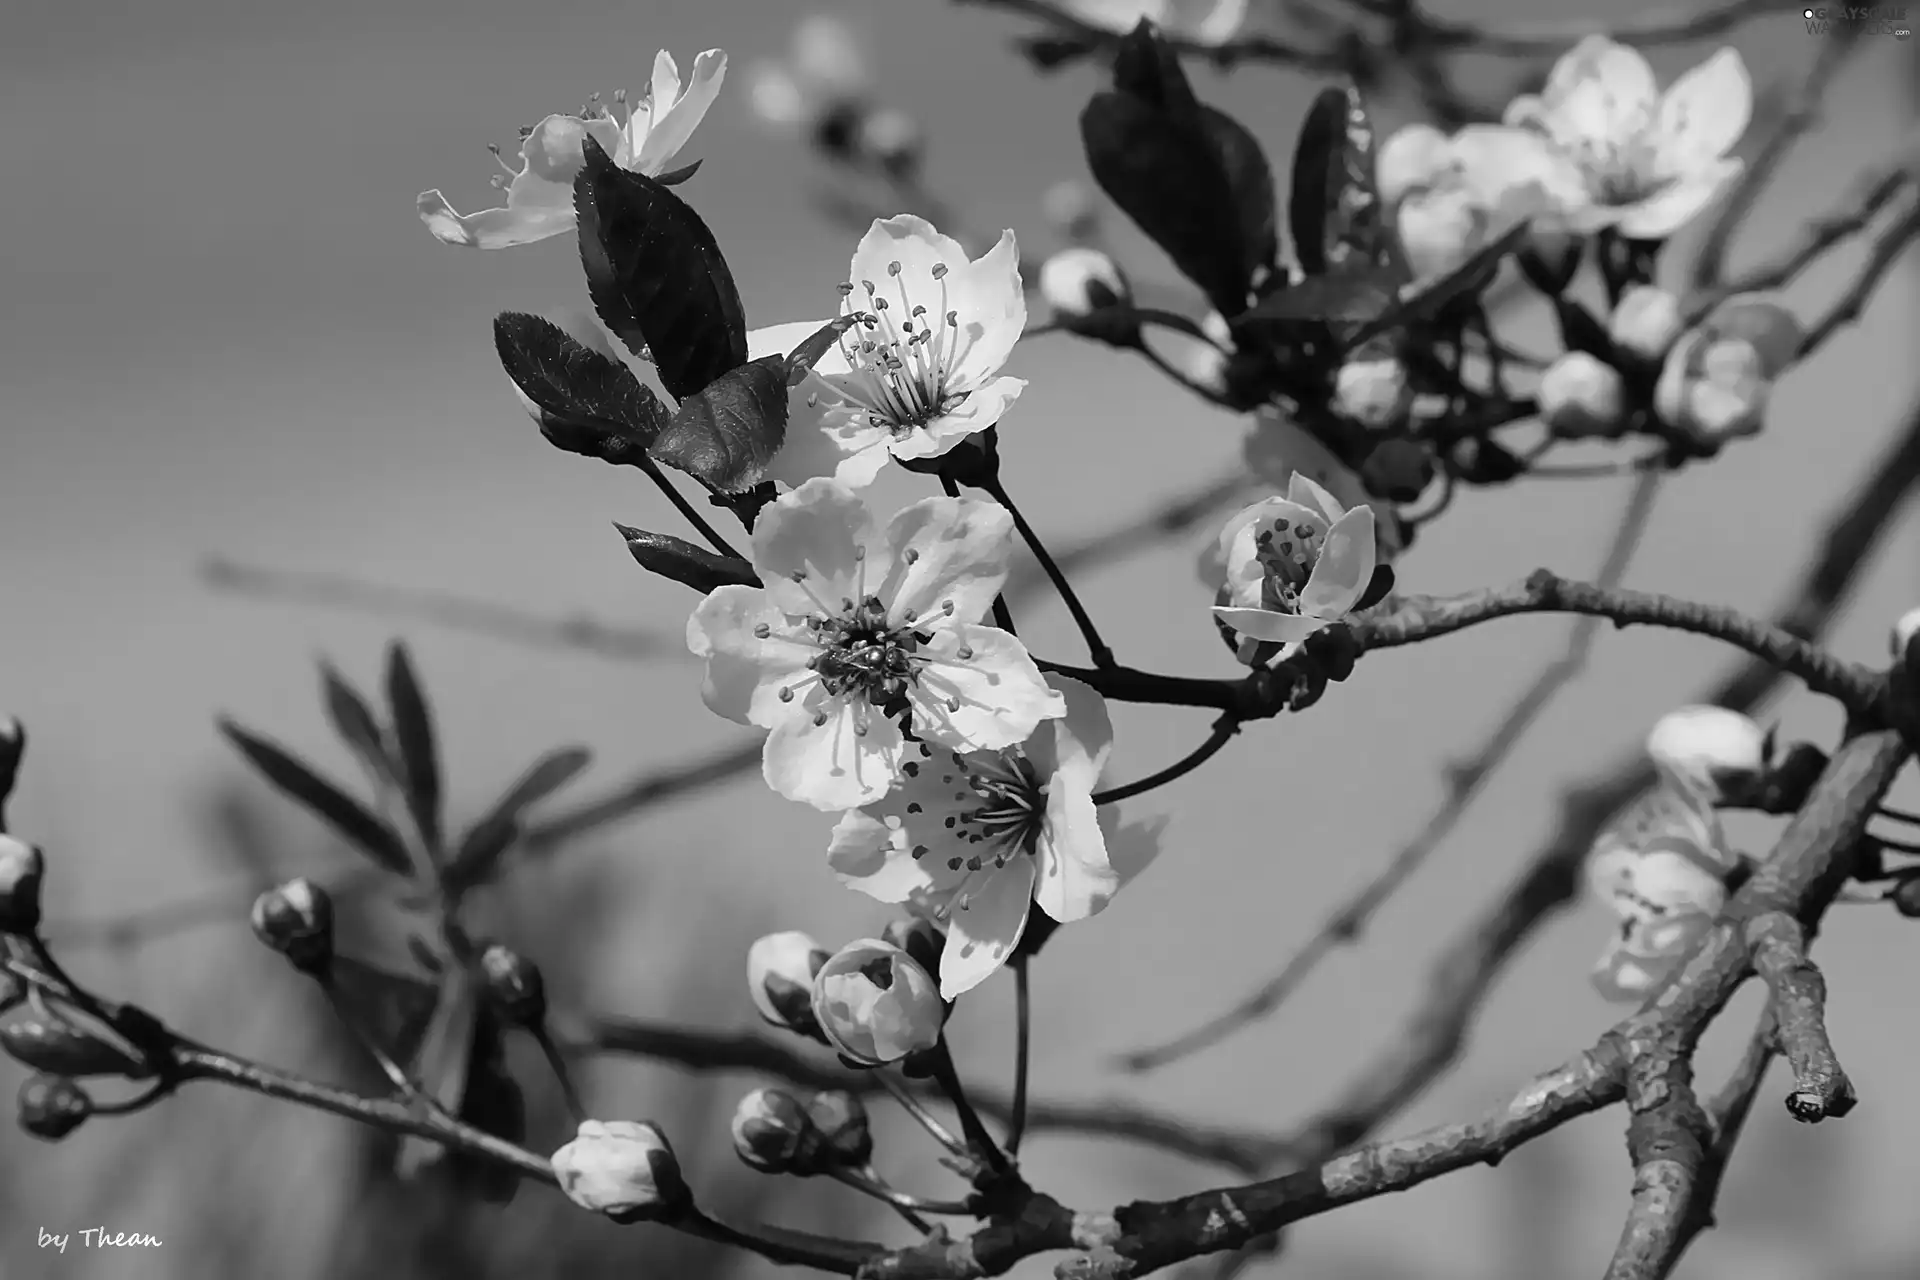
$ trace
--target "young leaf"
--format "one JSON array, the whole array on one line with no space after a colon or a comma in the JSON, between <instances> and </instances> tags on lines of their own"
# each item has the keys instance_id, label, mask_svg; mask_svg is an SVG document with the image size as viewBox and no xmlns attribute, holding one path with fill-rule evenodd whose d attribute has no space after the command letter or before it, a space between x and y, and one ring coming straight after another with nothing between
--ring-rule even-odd
<instances>
[{"instance_id":1,"label":"young leaf","mask_svg":"<svg viewBox=\"0 0 1920 1280\"><path fill-rule=\"evenodd\" d=\"M1328 88L1318 96L1302 124L1294 155L1289 203L1289 224L1299 265L1309 276L1362 265L1404 274L1399 245L1377 193L1373 125L1357 87L1350 84L1343 88Z\"/></svg>"},{"instance_id":2,"label":"young leaf","mask_svg":"<svg viewBox=\"0 0 1920 1280\"><path fill-rule=\"evenodd\" d=\"M774 354L734 368L685 400L648 452L653 459L686 472L722 493L735 493L757 484L783 443L788 412L788 357Z\"/></svg>"},{"instance_id":3,"label":"young leaf","mask_svg":"<svg viewBox=\"0 0 1920 1280\"><path fill-rule=\"evenodd\" d=\"M616 523L615 527L623 536L633 557L643 568L704 593L727 584L760 586L761 582L748 562L732 557L722 556L679 538L650 532Z\"/></svg>"},{"instance_id":4,"label":"young leaf","mask_svg":"<svg viewBox=\"0 0 1920 1280\"><path fill-rule=\"evenodd\" d=\"M325 710L335 731L360 760L377 781L397 786L399 775L384 733L367 702L328 661L320 662Z\"/></svg>"},{"instance_id":5,"label":"young leaf","mask_svg":"<svg viewBox=\"0 0 1920 1280\"><path fill-rule=\"evenodd\" d=\"M523 812L548 798L584 771L591 762L591 753L585 747L560 748L541 757L497 800L493 807L466 832L442 875L448 890L457 893L471 886L489 881L499 860L518 837Z\"/></svg>"},{"instance_id":6,"label":"young leaf","mask_svg":"<svg viewBox=\"0 0 1920 1280\"><path fill-rule=\"evenodd\" d=\"M357 801L278 745L248 731L224 716L217 721L219 729L266 780L332 826L339 835L389 872L410 877L415 870L402 842L392 830Z\"/></svg>"},{"instance_id":7,"label":"young leaf","mask_svg":"<svg viewBox=\"0 0 1920 1280\"><path fill-rule=\"evenodd\" d=\"M677 400L691 396L747 360L746 321L737 287L712 233L692 209L658 181L618 167L590 136L585 141L585 165L575 179L574 194L580 251L592 301L604 324L633 351L649 350L665 389Z\"/></svg>"},{"instance_id":8,"label":"young leaf","mask_svg":"<svg viewBox=\"0 0 1920 1280\"><path fill-rule=\"evenodd\" d=\"M627 367L583 345L550 321L524 313L502 312L494 322L496 349L506 373L539 410L542 435L559 448L616 464L637 465L669 418L656 396Z\"/></svg>"},{"instance_id":9,"label":"young leaf","mask_svg":"<svg viewBox=\"0 0 1920 1280\"><path fill-rule=\"evenodd\" d=\"M1483 246L1459 266L1436 280L1424 283L1419 289L1373 319L1347 340L1348 348L1354 347L1383 332L1433 318L1454 301L1480 291L1490 283L1501 261L1521 243L1529 231L1530 223L1523 219Z\"/></svg>"},{"instance_id":10,"label":"young leaf","mask_svg":"<svg viewBox=\"0 0 1920 1280\"><path fill-rule=\"evenodd\" d=\"M817 330L787 355L788 385L797 385L827 351L835 345L841 336L859 322L856 316L849 315L837 318Z\"/></svg>"},{"instance_id":11,"label":"young leaf","mask_svg":"<svg viewBox=\"0 0 1920 1280\"><path fill-rule=\"evenodd\" d=\"M405 799L429 854L437 859L441 850L441 828L440 819L442 782L432 715L404 643L397 640L389 646L386 675L386 692L395 732Z\"/></svg>"}]
</instances>

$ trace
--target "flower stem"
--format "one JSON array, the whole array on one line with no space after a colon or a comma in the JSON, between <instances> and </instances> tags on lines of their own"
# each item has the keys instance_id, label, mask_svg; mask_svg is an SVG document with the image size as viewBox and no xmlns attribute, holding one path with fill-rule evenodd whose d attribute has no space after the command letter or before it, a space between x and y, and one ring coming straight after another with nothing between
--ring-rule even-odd
<instances>
[{"instance_id":1,"label":"flower stem","mask_svg":"<svg viewBox=\"0 0 1920 1280\"><path fill-rule=\"evenodd\" d=\"M1053 584L1084 637L1095 668L1109 668L1117 665L1115 657L1069 584L1064 574L1007 493L997 475L982 477L981 486L1008 511L1018 531Z\"/></svg>"},{"instance_id":2,"label":"flower stem","mask_svg":"<svg viewBox=\"0 0 1920 1280\"><path fill-rule=\"evenodd\" d=\"M938 1142L950 1152L957 1155L967 1154L967 1145L935 1117L911 1091L884 1071L875 1072L875 1077L913 1119L918 1123Z\"/></svg>"},{"instance_id":3,"label":"flower stem","mask_svg":"<svg viewBox=\"0 0 1920 1280\"><path fill-rule=\"evenodd\" d=\"M323 969L315 977L341 1022L375 1060L389 1080L403 1097L413 1098L419 1095L419 1087L400 1066L373 1037L343 996L329 972Z\"/></svg>"},{"instance_id":4,"label":"flower stem","mask_svg":"<svg viewBox=\"0 0 1920 1280\"><path fill-rule=\"evenodd\" d=\"M570 1115L577 1124L585 1121L588 1117L564 1059L547 1026L543 1022L532 1027L531 1031L561 1089Z\"/></svg>"},{"instance_id":5,"label":"flower stem","mask_svg":"<svg viewBox=\"0 0 1920 1280\"><path fill-rule=\"evenodd\" d=\"M829 1175L848 1186L892 1206L912 1225L924 1232L930 1230L929 1224L919 1217L920 1213L967 1215L972 1212L971 1206L965 1201L939 1201L914 1196L895 1190L882 1180L870 1165L860 1170L838 1167L829 1170Z\"/></svg>"},{"instance_id":6,"label":"flower stem","mask_svg":"<svg viewBox=\"0 0 1920 1280\"><path fill-rule=\"evenodd\" d=\"M1219 751L1240 729L1240 720L1230 712L1222 715L1215 723L1208 738L1190 754L1159 772L1134 782L1094 794L1093 800L1096 805L1109 804L1149 791L1177 779L1201 765Z\"/></svg>"},{"instance_id":7,"label":"flower stem","mask_svg":"<svg viewBox=\"0 0 1920 1280\"><path fill-rule=\"evenodd\" d=\"M931 1056L934 1079L955 1109L970 1150L987 1164L994 1173L1005 1175L1012 1172L1012 1164L988 1131L967 1098L946 1040L942 1038Z\"/></svg>"},{"instance_id":8,"label":"flower stem","mask_svg":"<svg viewBox=\"0 0 1920 1280\"><path fill-rule=\"evenodd\" d=\"M709 543L721 555L740 560L747 559L726 542L694 506L671 483L653 460L642 455L636 462L683 516Z\"/></svg>"},{"instance_id":9,"label":"flower stem","mask_svg":"<svg viewBox=\"0 0 1920 1280\"><path fill-rule=\"evenodd\" d=\"M1882 805L1876 810L1878 816L1908 824L1920 826L1920 814L1884 805Z\"/></svg>"},{"instance_id":10,"label":"flower stem","mask_svg":"<svg viewBox=\"0 0 1920 1280\"><path fill-rule=\"evenodd\" d=\"M1011 1113L1004 1149L1009 1158L1016 1156L1023 1137L1028 1111L1031 1020L1029 957L1021 955L1012 962L1016 994L1016 1055Z\"/></svg>"}]
</instances>

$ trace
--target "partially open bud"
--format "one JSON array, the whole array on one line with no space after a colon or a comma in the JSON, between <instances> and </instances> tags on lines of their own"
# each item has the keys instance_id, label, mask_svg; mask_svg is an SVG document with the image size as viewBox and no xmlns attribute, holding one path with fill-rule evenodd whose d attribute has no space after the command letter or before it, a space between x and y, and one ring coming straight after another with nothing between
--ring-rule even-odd
<instances>
[{"instance_id":1,"label":"partially open bud","mask_svg":"<svg viewBox=\"0 0 1920 1280\"><path fill-rule=\"evenodd\" d=\"M848 1061L863 1066L881 1066L934 1047L939 1041L946 1011L933 976L903 949L878 939L861 939L850 944L828 960L815 977L812 998L814 1014L829 1043Z\"/></svg>"},{"instance_id":2,"label":"partially open bud","mask_svg":"<svg viewBox=\"0 0 1920 1280\"><path fill-rule=\"evenodd\" d=\"M924 138L918 122L909 114L896 108L878 107L862 112L854 143L860 155L886 172L900 178L910 177L918 170L924 151Z\"/></svg>"},{"instance_id":3,"label":"partially open bud","mask_svg":"<svg viewBox=\"0 0 1920 1280\"><path fill-rule=\"evenodd\" d=\"M736 1108L730 1128L736 1155L751 1168L763 1173L808 1176L817 1171L820 1135L806 1108L792 1094L777 1088L759 1088L744 1096Z\"/></svg>"},{"instance_id":4,"label":"partially open bud","mask_svg":"<svg viewBox=\"0 0 1920 1280\"><path fill-rule=\"evenodd\" d=\"M1042 196L1042 212L1050 227L1064 240L1071 244L1086 244L1097 238L1100 231L1099 208L1092 193L1084 184L1069 180L1064 180L1051 185Z\"/></svg>"},{"instance_id":5,"label":"partially open bud","mask_svg":"<svg viewBox=\"0 0 1920 1280\"><path fill-rule=\"evenodd\" d=\"M1623 378L1617 370L1589 353L1576 351L1563 354L1550 365L1541 378L1537 394L1541 418L1553 435L1561 439L1608 438L1619 436L1626 424L1626 396Z\"/></svg>"},{"instance_id":6,"label":"partially open bud","mask_svg":"<svg viewBox=\"0 0 1920 1280\"><path fill-rule=\"evenodd\" d=\"M622 1223L671 1219L691 1208L694 1201L669 1143L658 1126L650 1122L586 1120L580 1123L575 1138L555 1152L550 1161L562 1191L576 1204Z\"/></svg>"},{"instance_id":7,"label":"partially open bud","mask_svg":"<svg viewBox=\"0 0 1920 1280\"><path fill-rule=\"evenodd\" d=\"M1700 705L1679 708L1662 717L1649 733L1646 743L1647 754L1656 767L1685 781L1714 802L1740 799L1752 791L1766 777L1771 751L1770 735L1748 716L1718 706Z\"/></svg>"},{"instance_id":8,"label":"partially open bud","mask_svg":"<svg viewBox=\"0 0 1920 1280\"><path fill-rule=\"evenodd\" d=\"M298 969L312 974L324 969L332 959L333 915L330 897L323 888L303 877L294 879L261 894L254 903L250 919L253 930L262 943L283 955Z\"/></svg>"},{"instance_id":9,"label":"partially open bud","mask_svg":"<svg viewBox=\"0 0 1920 1280\"><path fill-rule=\"evenodd\" d=\"M73 1080L51 1075L35 1075L24 1081L17 1098L18 1118L21 1128L30 1135L48 1141L58 1141L78 1127L93 1113L93 1104L89 1095Z\"/></svg>"},{"instance_id":10,"label":"partially open bud","mask_svg":"<svg viewBox=\"0 0 1920 1280\"><path fill-rule=\"evenodd\" d=\"M1122 271L1109 255L1097 249L1078 246L1056 252L1044 262L1039 272L1039 287L1049 306L1056 315L1071 318L1083 317L1094 311L1131 302L1130 285Z\"/></svg>"},{"instance_id":11,"label":"partially open bud","mask_svg":"<svg viewBox=\"0 0 1920 1280\"><path fill-rule=\"evenodd\" d=\"M55 1017L25 1017L0 1026L0 1045L10 1057L38 1071L60 1077L115 1076L137 1079L151 1077L153 1068L124 1049Z\"/></svg>"},{"instance_id":12,"label":"partially open bud","mask_svg":"<svg viewBox=\"0 0 1920 1280\"><path fill-rule=\"evenodd\" d=\"M538 1027L547 1015L543 976L533 963L497 942L487 947L481 956L480 967L487 985L487 994L510 1022L523 1027Z\"/></svg>"},{"instance_id":13,"label":"partially open bud","mask_svg":"<svg viewBox=\"0 0 1920 1280\"><path fill-rule=\"evenodd\" d=\"M824 1157L835 1166L858 1168L866 1166L872 1159L874 1145L867 1109L857 1095L845 1090L828 1090L815 1094L807 1104L808 1115L821 1136Z\"/></svg>"},{"instance_id":14,"label":"partially open bud","mask_svg":"<svg viewBox=\"0 0 1920 1280\"><path fill-rule=\"evenodd\" d=\"M1777 379L1797 360L1805 334L1797 318L1769 297L1759 294L1742 294L1727 299L1714 308L1703 324L1703 329L1714 338L1741 341L1751 345L1756 354L1760 376L1769 382Z\"/></svg>"},{"instance_id":15,"label":"partially open bud","mask_svg":"<svg viewBox=\"0 0 1920 1280\"><path fill-rule=\"evenodd\" d=\"M38 849L11 836L0 834L0 932L27 934L37 929L41 919L41 891L44 874L44 858Z\"/></svg>"},{"instance_id":16,"label":"partially open bud","mask_svg":"<svg viewBox=\"0 0 1920 1280\"><path fill-rule=\"evenodd\" d=\"M1389 432L1403 425L1414 403L1414 394L1405 365L1395 356L1387 354L1370 356L1358 355L1345 361L1336 372L1333 406L1336 412L1370 431Z\"/></svg>"},{"instance_id":17,"label":"partially open bud","mask_svg":"<svg viewBox=\"0 0 1920 1280\"><path fill-rule=\"evenodd\" d=\"M807 934L796 930L764 935L750 946L747 962L749 993L757 1010L766 1022L824 1041L812 1009L813 979L832 955Z\"/></svg>"},{"instance_id":18,"label":"partially open bud","mask_svg":"<svg viewBox=\"0 0 1920 1280\"><path fill-rule=\"evenodd\" d=\"M1894 662L1903 662L1907 659L1917 636L1920 636L1920 608L1915 608L1902 615L1895 623L1890 634L1890 652Z\"/></svg>"},{"instance_id":19,"label":"partially open bud","mask_svg":"<svg viewBox=\"0 0 1920 1280\"><path fill-rule=\"evenodd\" d=\"M1712 446L1733 438L1756 434L1762 427L1771 385L1764 371L1764 363L1757 349L1743 338L1715 339L1699 329L1683 336L1668 353L1655 394L1655 410L1662 420Z\"/></svg>"},{"instance_id":20,"label":"partially open bud","mask_svg":"<svg viewBox=\"0 0 1920 1280\"><path fill-rule=\"evenodd\" d=\"M1616 348L1650 363L1658 363L1677 340L1683 330L1683 317L1679 301L1671 292L1653 285L1635 284L1626 289L1613 311L1608 328L1608 335Z\"/></svg>"}]
</instances>

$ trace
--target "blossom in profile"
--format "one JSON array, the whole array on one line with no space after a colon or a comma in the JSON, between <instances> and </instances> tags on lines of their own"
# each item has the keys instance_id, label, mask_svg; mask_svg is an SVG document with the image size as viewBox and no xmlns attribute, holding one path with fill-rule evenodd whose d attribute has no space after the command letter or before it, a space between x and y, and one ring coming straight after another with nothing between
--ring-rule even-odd
<instances>
[{"instance_id":1,"label":"blossom in profile","mask_svg":"<svg viewBox=\"0 0 1920 1280\"><path fill-rule=\"evenodd\" d=\"M1014 234L1010 230L982 257L970 260L964 248L918 216L903 215L875 221L855 249L849 282L842 284L841 314L858 318L791 392L787 437L767 476L792 486L825 474L856 488L872 483L888 460L938 458L966 437L995 425L1025 387L1024 380L999 373L1025 328L1026 306ZM748 334L750 357L789 351L828 322L821 320L775 326Z\"/></svg>"},{"instance_id":2,"label":"blossom in profile","mask_svg":"<svg viewBox=\"0 0 1920 1280\"><path fill-rule=\"evenodd\" d=\"M881 1066L934 1047L940 1040L946 1012L933 977L900 947L878 939L861 939L849 944L829 960L814 980L813 999L815 1016L830 1044L850 1061L863 1066Z\"/></svg>"},{"instance_id":3,"label":"blossom in profile","mask_svg":"<svg viewBox=\"0 0 1920 1280\"><path fill-rule=\"evenodd\" d=\"M458 246L497 249L539 241L571 231L575 225L573 183L585 163L584 142L590 136L619 167L652 177L668 171L719 93L727 62L725 53L715 48L696 55L690 78L683 84L675 58L664 49L657 54L649 87L635 101L616 93L611 110L594 103L577 115L551 114L523 132L517 169L494 152L504 173L495 176L494 185L506 191L506 205L463 215L454 210L438 189L423 192L417 199L418 214L436 239Z\"/></svg>"},{"instance_id":4,"label":"blossom in profile","mask_svg":"<svg viewBox=\"0 0 1920 1280\"><path fill-rule=\"evenodd\" d=\"M1541 137L1525 130L1494 125L1471 125L1449 135L1421 122L1403 127L1383 142L1376 164L1376 184L1382 202L1392 209L1395 228L1408 266L1417 281L1445 275L1522 219L1534 219L1544 230L1558 226L1557 209L1585 198L1578 174Z\"/></svg>"},{"instance_id":5,"label":"blossom in profile","mask_svg":"<svg viewBox=\"0 0 1920 1280\"><path fill-rule=\"evenodd\" d=\"M1687 72L1662 92L1649 62L1637 49L1597 34L1585 37L1555 63L1541 94L1516 97L1503 114L1503 124L1528 130L1545 139L1579 184L1579 197L1562 201L1562 210L1579 230L1611 228L1632 239L1659 240L1671 236L1707 208L1740 173L1744 162L1731 154L1750 124L1753 106L1752 80L1737 49L1723 48ZM1565 180L1557 177L1549 189L1565 190Z\"/></svg>"},{"instance_id":6,"label":"blossom in profile","mask_svg":"<svg viewBox=\"0 0 1920 1280\"><path fill-rule=\"evenodd\" d=\"M764 750L764 776L775 792L821 809L843 811L872 803L890 791L922 743L952 751L999 750L1024 741L1041 721L1064 713L1062 695L1048 687L1022 643L1007 631L979 623L1006 581L1011 551L1012 519L998 504L963 498L931 497L905 508L882 531L858 494L835 480L809 481L761 511L751 536L751 560L764 587L719 586L697 607L688 624L688 647L707 662L703 696L709 708L730 719L770 730Z\"/></svg>"},{"instance_id":7,"label":"blossom in profile","mask_svg":"<svg viewBox=\"0 0 1920 1280\"><path fill-rule=\"evenodd\" d=\"M1045 679L1064 699L1065 715L1042 722L1022 745L999 751L954 752L922 746L899 787L878 803L845 815L834 830L828 861L846 884L884 903L907 904L930 917L946 931L939 963L940 995L949 1001L980 984L1008 960L1026 928L1031 905L1058 923L1074 923L1102 911L1122 880L1107 847L1110 811L1097 811L1092 798L1112 746L1112 725L1102 696L1081 682L1050 674Z\"/></svg>"},{"instance_id":8,"label":"blossom in profile","mask_svg":"<svg viewBox=\"0 0 1920 1280\"><path fill-rule=\"evenodd\" d=\"M1688 790L1708 805L1737 801L1749 795L1765 778L1771 761L1773 736L1747 715L1711 704L1680 707L1660 718L1649 733L1645 747L1651 763L1671 782Z\"/></svg>"},{"instance_id":9,"label":"blossom in profile","mask_svg":"<svg viewBox=\"0 0 1920 1280\"><path fill-rule=\"evenodd\" d=\"M1225 604L1214 606L1214 616L1247 640L1280 644L1284 653L1348 614L1366 594L1377 565L1373 511L1367 505L1347 509L1332 494L1303 475L1296 474L1285 498L1275 497L1249 506L1229 520L1219 536L1220 553L1226 565Z\"/></svg>"},{"instance_id":10,"label":"blossom in profile","mask_svg":"<svg viewBox=\"0 0 1920 1280\"><path fill-rule=\"evenodd\" d=\"M662 1130L651 1122L588 1120L580 1122L575 1138L556 1151L550 1160L560 1188L575 1204L623 1223L652 1220L673 1216L690 1206L692 1201L675 1156Z\"/></svg>"}]
</instances>

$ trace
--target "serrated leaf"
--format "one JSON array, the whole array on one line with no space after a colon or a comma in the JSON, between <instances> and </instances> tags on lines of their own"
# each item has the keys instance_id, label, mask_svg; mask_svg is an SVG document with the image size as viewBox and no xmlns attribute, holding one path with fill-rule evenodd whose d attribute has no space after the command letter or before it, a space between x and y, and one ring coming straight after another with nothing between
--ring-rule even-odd
<instances>
[{"instance_id":1,"label":"serrated leaf","mask_svg":"<svg viewBox=\"0 0 1920 1280\"><path fill-rule=\"evenodd\" d=\"M682 184L694 176L703 164L703 160L695 160L689 164L677 169L656 175L654 180L663 186L674 186Z\"/></svg>"},{"instance_id":2,"label":"serrated leaf","mask_svg":"<svg viewBox=\"0 0 1920 1280\"><path fill-rule=\"evenodd\" d=\"M353 798L280 746L245 729L223 716L217 723L221 732L266 780L332 826L339 835L385 869L398 875L411 877L415 871L402 841L388 826Z\"/></svg>"},{"instance_id":3,"label":"serrated leaf","mask_svg":"<svg viewBox=\"0 0 1920 1280\"><path fill-rule=\"evenodd\" d=\"M787 354L787 381L789 386L797 385L828 350L835 346L841 336L859 322L858 316L849 315L837 318L822 327Z\"/></svg>"},{"instance_id":4,"label":"serrated leaf","mask_svg":"<svg viewBox=\"0 0 1920 1280\"><path fill-rule=\"evenodd\" d=\"M404 643L397 640L389 646L386 673L386 692L391 714L405 800L429 855L437 859L441 851L441 821L442 779L432 713Z\"/></svg>"},{"instance_id":5,"label":"serrated leaf","mask_svg":"<svg viewBox=\"0 0 1920 1280\"><path fill-rule=\"evenodd\" d=\"M750 563L735 557L722 556L679 538L616 524L633 557L643 568L704 593L727 584L762 586Z\"/></svg>"},{"instance_id":6,"label":"serrated leaf","mask_svg":"<svg viewBox=\"0 0 1920 1280\"><path fill-rule=\"evenodd\" d=\"M519 837L522 815L575 779L591 762L591 752L585 747L571 746L549 752L538 759L464 835L443 873L443 882L455 893L491 880L499 860Z\"/></svg>"},{"instance_id":7,"label":"serrated leaf","mask_svg":"<svg viewBox=\"0 0 1920 1280\"><path fill-rule=\"evenodd\" d=\"M638 465L670 416L654 394L625 366L583 345L552 322L526 313L503 312L494 319L496 349L505 371L526 398L539 408L541 433L560 449L620 465Z\"/></svg>"},{"instance_id":8,"label":"serrated leaf","mask_svg":"<svg viewBox=\"0 0 1920 1280\"><path fill-rule=\"evenodd\" d=\"M1355 347L1385 331L1431 319L1456 300L1484 289L1491 281L1501 261L1523 241L1531 224L1523 219L1479 249L1459 266L1436 280L1421 284L1416 292L1403 296L1396 304L1370 322L1347 340L1348 347Z\"/></svg>"},{"instance_id":9,"label":"serrated leaf","mask_svg":"<svg viewBox=\"0 0 1920 1280\"><path fill-rule=\"evenodd\" d=\"M323 660L320 664L324 705L330 722L338 735L377 781L385 785L398 785L399 775L384 732L367 702L331 663Z\"/></svg>"},{"instance_id":10,"label":"serrated leaf","mask_svg":"<svg viewBox=\"0 0 1920 1280\"><path fill-rule=\"evenodd\" d=\"M648 452L653 459L688 473L721 493L738 493L759 483L783 443L788 412L788 356L772 355L736 367L685 400Z\"/></svg>"},{"instance_id":11,"label":"serrated leaf","mask_svg":"<svg viewBox=\"0 0 1920 1280\"><path fill-rule=\"evenodd\" d=\"M632 352L649 351L667 393L682 401L747 361L746 319L736 284L712 233L691 207L655 179L621 169L590 136L584 143L585 163L573 184L580 253L592 301L603 322Z\"/></svg>"}]
</instances>

